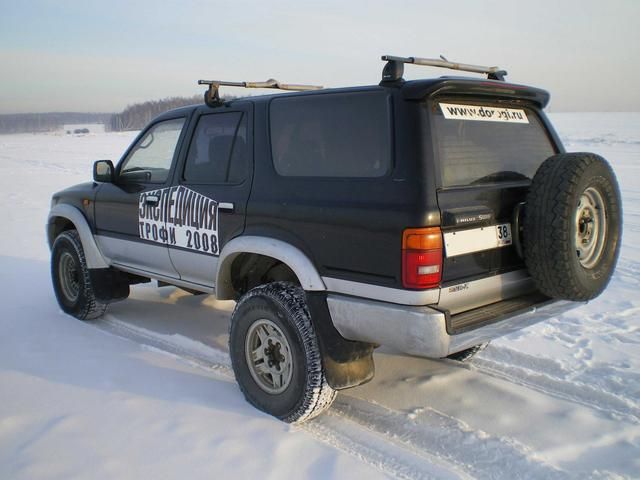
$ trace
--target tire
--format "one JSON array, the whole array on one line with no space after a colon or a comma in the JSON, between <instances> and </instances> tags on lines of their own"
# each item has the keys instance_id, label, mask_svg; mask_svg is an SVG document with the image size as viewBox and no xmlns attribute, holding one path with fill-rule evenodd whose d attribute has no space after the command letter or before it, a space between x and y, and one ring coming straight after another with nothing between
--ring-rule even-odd
<instances>
[{"instance_id":1,"label":"tire","mask_svg":"<svg viewBox=\"0 0 640 480\"><path fill-rule=\"evenodd\" d=\"M597 155L589 153L569 153L552 156L543 163L534 177L525 205L522 238L524 259L527 267L539 290L551 298L578 301L588 301L598 296L608 284L614 271L620 249L622 226L620 193L615 175L606 160Z\"/></svg>"},{"instance_id":2,"label":"tire","mask_svg":"<svg viewBox=\"0 0 640 480\"><path fill-rule=\"evenodd\" d=\"M52 248L51 271L53 287L59 306L64 312L82 320L91 320L99 318L106 312L107 304L98 301L95 296L79 235L76 230L69 230L60 234L55 240Z\"/></svg>"},{"instance_id":3,"label":"tire","mask_svg":"<svg viewBox=\"0 0 640 480\"><path fill-rule=\"evenodd\" d=\"M318 415L331 405L337 393L327 384L318 342L306 303L304 291L300 287L284 282L276 282L254 288L245 294L239 301L232 315L229 342L229 348L234 372L240 388L248 402L257 408L287 423L301 423ZM250 351L258 351L260 356L250 356Z\"/></svg>"},{"instance_id":4,"label":"tire","mask_svg":"<svg viewBox=\"0 0 640 480\"><path fill-rule=\"evenodd\" d=\"M446 358L457 361L461 362L465 362L469 360L473 357L478 353L485 349L489 344L489 342L485 342L487 343L480 344L455 353L447 356Z\"/></svg>"}]
</instances>

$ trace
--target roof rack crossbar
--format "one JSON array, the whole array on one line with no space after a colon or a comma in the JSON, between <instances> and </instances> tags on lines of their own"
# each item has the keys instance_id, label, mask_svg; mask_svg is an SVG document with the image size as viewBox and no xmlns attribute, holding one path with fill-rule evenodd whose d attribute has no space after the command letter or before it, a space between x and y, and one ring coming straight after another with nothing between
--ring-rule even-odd
<instances>
[{"instance_id":1,"label":"roof rack crossbar","mask_svg":"<svg viewBox=\"0 0 640 480\"><path fill-rule=\"evenodd\" d=\"M213 80L199 80L197 84L201 85L230 86L248 88L271 88L285 90L303 91L312 90L318 90L323 88L323 86L306 85L298 84L284 84L274 79L270 79L263 82L236 82Z\"/></svg>"},{"instance_id":2,"label":"roof rack crossbar","mask_svg":"<svg viewBox=\"0 0 640 480\"><path fill-rule=\"evenodd\" d=\"M237 82L214 80L198 80L198 85L208 85L209 89L205 94L205 103L210 107L220 106L222 103L219 96L219 86L227 86L247 88L255 88L276 89L294 91L302 91L319 90L325 88L321 86L296 84L285 84L273 79L262 82Z\"/></svg>"},{"instance_id":3,"label":"roof rack crossbar","mask_svg":"<svg viewBox=\"0 0 640 480\"><path fill-rule=\"evenodd\" d=\"M395 73L394 78L385 78L385 73L383 70L383 81L390 81L400 80L403 72L400 64L406 64L404 63L426 66L431 66L451 69L456 70L487 74L489 79L499 80L504 81L504 76L508 73L496 66L490 67L451 62L442 56L440 59L430 59L415 57L403 57L388 55L382 55L381 60L389 62L385 68L389 72ZM391 65L396 68L391 69Z\"/></svg>"}]
</instances>

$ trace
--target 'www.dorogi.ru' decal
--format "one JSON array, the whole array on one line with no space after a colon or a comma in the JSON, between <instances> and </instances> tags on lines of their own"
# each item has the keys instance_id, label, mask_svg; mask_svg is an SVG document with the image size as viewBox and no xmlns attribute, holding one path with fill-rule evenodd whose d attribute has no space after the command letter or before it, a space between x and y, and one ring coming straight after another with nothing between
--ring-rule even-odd
<instances>
[{"instance_id":1,"label":"'www.dorogi.ru' decal","mask_svg":"<svg viewBox=\"0 0 640 480\"><path fill-rule=\"evenodd\" d=\"M218 233L218 202L182 186L177 186L141 193L139 199L139 234L142 239L211 254L217 255L219 250Z\"/></svg>"},{"instance_id":2,"label":"'www.dorogi.ru' decal","mask_svg":"<svg viewBox=\"0 0 640 480\"><path fill-rule=\"evenodd\" d=\"M524 123L528 124L529 122L526 112L522 109L516 109L500 107L495 107L474 105L441 103L439 105L445 118L451 120L484 121L514 123Z\"/></svg>"}]
</instances>

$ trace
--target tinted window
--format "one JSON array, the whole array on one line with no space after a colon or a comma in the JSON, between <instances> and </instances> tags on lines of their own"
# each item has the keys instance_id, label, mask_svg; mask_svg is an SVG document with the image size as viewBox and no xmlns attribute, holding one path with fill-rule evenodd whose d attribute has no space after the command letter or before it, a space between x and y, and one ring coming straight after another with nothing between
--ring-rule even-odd
<instances>
[{"instance_id":1,"label":"tinted window","mask_svg":"<svg viewBox=\"0 0 640 480\"><path fill-rule=\"evenodd\" d=\"M160 122L153 126L137 143L123 164L120 173L121 179L154 183L164 183L168 176L175 153L177 144L185 119L181 118Z\"/></svg>"},{"instance_id":2,"label":"tinted window","mask_svg":"<svg viewBox=\"0 0 640 480\"><path fill-rule=\"evenodd\" d=\"M326 94L281 98L272 101L270 111L272 152L275 169L281 175L292 176L347 177L379 177L388 173L391 162L391 142L389 98L384 92L362 92L345 94Z\"/></svg>"},{"instance_id":3,"label":"tinted window","mask_svg":"<svg viewBox=\"0 0 640 480\"><path fill-rule=\"evenodd\" d=\"M242 112L231 112L206 115L200 117L189 149L183 177L186 182L198 184L207 184L240 183L245 179L248 167L246 122Z\"/></svg>"},{"instance_id":4,"label":"tinted window","mask_svg":"<svg viewBox=\"0 0 640 480\"><path fill-rule=\"evenodd\" d=\"M460 101L444 101L433 105L432 115L443 186L457 186L519 180L531 179L543 161L556 152L537 116L532 110L520 107L507 107L476 102L461 105ZM477 120L487 113L479 109L488 106L493 117L499 115L502 110L505 116L510 116L520 121L508 121L504 119L500 121ZM447 108L451 109L447 116L454 118L446 118L442 110Z\"/></svg>"}]
</instances>

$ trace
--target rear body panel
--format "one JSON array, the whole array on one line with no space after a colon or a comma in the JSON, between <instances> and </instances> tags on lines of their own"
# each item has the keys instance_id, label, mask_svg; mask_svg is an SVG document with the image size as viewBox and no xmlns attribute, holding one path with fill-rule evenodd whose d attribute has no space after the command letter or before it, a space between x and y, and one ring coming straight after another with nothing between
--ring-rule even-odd
<instances>
[{"instance_id":1,"label":"rear body panel","mask_svg":"<svg viewBox=\"0 0 640 480\"><path fill-rule=\"evenodd\" d=\"M445 255L443 267L443 286L524 268L523 262L516 252L514 237L520 233L512 230L517 205L525 201L531 180L539 165L548 157L563 150L560 144L546 126L546 121L535 103L501 98L436 96L425 103L425 114L431 124L433 154L425 159L434 163L437 174L438 204L442 214L442 229L445 239ZM524 119L514 123L507 121L490 121L471 116L459 118L447 118L448 111L457 109L451 105L465 106L474 111L492 108L498 112L519 112ZM496 241L489 241L492 235Z\"/></svg>"},{"instance_id":2,"label":"rear body panel","mask_svg":"<svg viewBox=\"0 0 640 480\"><path fill-rule=\"evenodd\" d=\"M541 110L548 101L548 94L542 90L500 82L453 78L407 82L403 85L327 90L321 93L298 93L252 99L255 103L255 174L247 210L245 234L272 237L294 245L310 258L330 291L352 295L361 295L401 304L432 304L452 314L531 292L532 286L524 270L524 265L513 245L477 250L474 246L443 258L442 288L425 295L425 291L405 289L402 284L401 242L403 229L440 226L444 234L483 228L495 231L496 225L512 225L514 208L525 199L533 171L546 157L537 158L525 176L469 185L447 185L443 180L443 170L439 158L439 133L434 124L432 112L442 100L455 104L476 104L527 111L530 121L539 126L550 154L563 151L562 146ZM392 167L388 174L374 178L347 178L282 176L274 166L271 109L274 98L303 99L309 95L330 95L346 93L354 95L376 92L386 96L388 104ZM480 284L474 282L496 276L492 282L482 282L483 299L460 291ZM516 282L507 274L520 271ZM498 125L491 122L474 122Z\"/></svg>"},{"instance_id":3,"label":"rear body panel","mask_svg":"<svg viewBox=\"0 0 640 480\"><path fill-rule=\"evenodd\" d=\"M547 101L541 101L542 95L533 90L531 98L483 94L476 97L469 92L452 97L445 87L446 96L435 94L424 103L425 122L429 122L432 136L431 152L425 152L425 160L435 165L438 203L442 217L441 226L445 244L441 290L438 307L449 316L469 312L467 320L459 318L458 324L472 329L474 317L472 310L501 302L500 308L510 308L504 300L514 299L511 303L524 305L538 300L531 296L535 291L535 287L516 248L520 233L517 229L518 221L518 206L525 202L532 178L540 164L551 155L565 151L541 109ZM483 109L493 109L493 113L520 115L519 121L509 124L509 119L489 121L479 117L478 112L484 115ZM455 105L473 110L471 115L456 117ZM527 90L515 89L516 94Z\"/></svg>"},{"instance_id":4,"label":"rear body panel","mask_svg":"<svg viewBox=\"0 0 640 480\"><path fill-rule=\"evenodd\" d=\"M387 94L391 143L392 168L386 175L373 178L347 178L284 176L277 174L272 158L269 131L269 118L270 102L264 101L256 102L256 154L254 182L247 210L246 234L274 237L296 246L312 260L321 276L365 284L401 289L401 252L402 230L411 225L440 225L440 216L434 188L425 186L421 179L430 176L420 159L420 152L415 146L420 137L419 111L409 102L404 101L399 90L369 87L365 89L353 89L351 93L379 91ZM306 97L305 93L278 97ZM324 95L333 95L330 90Z\"/></svg>"}]
</instances>

